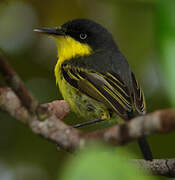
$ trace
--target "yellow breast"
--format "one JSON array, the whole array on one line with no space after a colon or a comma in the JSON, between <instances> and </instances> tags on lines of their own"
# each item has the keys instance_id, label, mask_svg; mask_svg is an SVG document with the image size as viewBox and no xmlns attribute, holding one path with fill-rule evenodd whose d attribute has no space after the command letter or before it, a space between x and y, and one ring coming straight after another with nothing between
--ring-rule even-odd
<instances>
[{"instance_id":1,"label":"yellow breast","mask_svg":"<svg viewBox=\"0 0 175 180\"><path fill-rule=\"evenodd\" d=\"M63 63L64 62L72 59L76 57L81 57L86 56L92 53L92 50L89 45L85 44L75 40L69 36L55 36L57 42L58 54L58 59L55 69L56 82L59 86L61 90L62 82L61 84L62 79L61 66Z\"/></svg>"}]
</instances>

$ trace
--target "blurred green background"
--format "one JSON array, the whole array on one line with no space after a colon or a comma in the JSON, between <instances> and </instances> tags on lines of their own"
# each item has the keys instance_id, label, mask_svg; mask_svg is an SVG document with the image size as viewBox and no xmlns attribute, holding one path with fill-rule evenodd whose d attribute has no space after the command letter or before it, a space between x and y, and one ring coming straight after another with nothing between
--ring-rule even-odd
<instances>
[{"instance_id":1,"label":"blurred green background","mask_svg":"<svg viewBox=\"0 0 175 180\"><path fill-rule=\"evenodd\" d=\"M171 107L175 104L175 73L174 69L175 65L175 0L160 0L156 1L152 0L52 0L48 1L38 0L0 0L0 47L5 53L8 58L9 62L22 78L28 88L41 103L45 103L57 99L62 99L56 86L53 70L56 62L56 49L55 42L51 38L34 33L33 29L37 27L47 26L52 27L58 26L67 21L76 18L90 18L95 20L102 24L112 32L122 51L127 58L132 69L135 73L144 90L147 103L148 112L160 109ZM64 163L73 156L61 150L57 152L55 145L33 134L29 129L19 122L9 117L6 113L0 112L0 180L26 180L30 179L55 180L64 168ZM165 135L155 135L148 138L155 158L168 158L175 157L175 147L174 143L175 133ZM132 158L140 158L141 156L136 143L132 143L122 148L133 152ZM71 114L66 118L66 122L77 119Z\"/></svg>"}]
</instances>

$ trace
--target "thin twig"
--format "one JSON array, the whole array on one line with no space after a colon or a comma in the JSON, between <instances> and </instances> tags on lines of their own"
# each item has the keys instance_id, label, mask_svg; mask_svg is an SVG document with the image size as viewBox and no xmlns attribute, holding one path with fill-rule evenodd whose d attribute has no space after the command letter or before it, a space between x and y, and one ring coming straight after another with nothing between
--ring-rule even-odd
<instances>
[{"instance_id":1,"label":"thin twig","mask_svg":"<svg viewBox=\"0 0 175 180\"><path fill-rule=\"evenodd\" d=\"M27 90L23 82L17 74L11 67L8 63L3 54L1 52L0 54L0 72L3 76L8 86L10 86L13 90L18 96L22 102L23 105L31 112L35 112L36 106L37 108L37 102L34 98Z\"/></svg>"}]
</instances>

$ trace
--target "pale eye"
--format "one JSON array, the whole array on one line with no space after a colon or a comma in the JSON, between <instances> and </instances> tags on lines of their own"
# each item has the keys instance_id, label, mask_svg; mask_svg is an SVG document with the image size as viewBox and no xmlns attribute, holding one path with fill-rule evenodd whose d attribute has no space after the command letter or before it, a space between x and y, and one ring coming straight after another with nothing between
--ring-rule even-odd
<instances>
[{"instance_id":1,"label":"pale eye","mask_svg":"<svg viewBox=\"0 0 175 180\"><path fill-rule=\"evenodd\" d=\"M81 33L80 36L81 39L83 40L87 38L87 34L83 33Z\"/></svg>"}]
</instances>

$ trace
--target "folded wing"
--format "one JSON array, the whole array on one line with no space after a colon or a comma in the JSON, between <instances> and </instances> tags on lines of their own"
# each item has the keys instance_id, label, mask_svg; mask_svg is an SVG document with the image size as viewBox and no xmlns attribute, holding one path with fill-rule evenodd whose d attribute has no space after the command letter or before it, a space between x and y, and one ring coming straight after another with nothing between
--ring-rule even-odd
<instances>
[{"instance_id":1,"label":"folded wing","mask_svg":"<svg viewBox=\"0 0 175 180\"><path fill-rule=\"evenodd\" d=\"M132 106L132 100L130 92L128 88L122 80L116 73L112 72L106 72L104 73L100 72L96 72L93 70L89 70L79 67L69 65L71 64L66 64L62 66L62 69L63 75L66 81L72 86L88 96L100 102L104 103L107 107L113 111L114 111L122 118L126 120L128 119L128 113L131 113L133 109ZM139 104L139 102L136 103ZM138 101L136 98L135 99Z\"/></svg>"}]
</instances>

